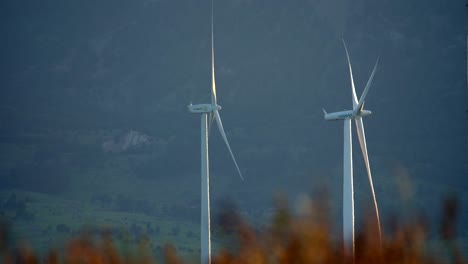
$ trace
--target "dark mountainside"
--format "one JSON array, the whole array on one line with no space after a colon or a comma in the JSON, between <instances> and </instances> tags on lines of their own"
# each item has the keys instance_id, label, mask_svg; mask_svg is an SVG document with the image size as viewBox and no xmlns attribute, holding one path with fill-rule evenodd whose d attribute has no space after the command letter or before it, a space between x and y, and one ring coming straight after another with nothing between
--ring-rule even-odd
<instances>
[{"instance_id":1,"label":"dark mountainside","mask_svg":"<svg viewBox=\"0 0 468 264\"><path fill-rule=\"evenodd\" d=\"M232 0L215 2L215 58L217 86L222 118L230 143L247 180L241 183L218 131L213 131L210 144L212 204L228 199L250 214L267 211L274 196L279 192L286 193L293 200L326 184L335 201L335 211L339 216L341 199L343 123L323 121L322 107L331 112L348 109L352 106L348 71L341 37L346 40L353 65L357 94L361 93L378 56L380 61L365 107L374 113L364 121L377 198L383 215L415 209L429 211L449 191L458 192L462 203L462 217L467 218L467 157L465 62L465 13L463 1L353 1L353 5L343 0L323 1ZM210 76L210 1L177 0L103 1L29 1L7 0L0 3L0 74L0 188L4 190L16 189L55 194L72 199L98 200L130 198L158 205L194 209L182 217L198 221L199 179L200 117L187 112L186 104L209 102ZM353 124L356 207L361 212L372 205L364 164Z\"/></svg>"}]
</instances>

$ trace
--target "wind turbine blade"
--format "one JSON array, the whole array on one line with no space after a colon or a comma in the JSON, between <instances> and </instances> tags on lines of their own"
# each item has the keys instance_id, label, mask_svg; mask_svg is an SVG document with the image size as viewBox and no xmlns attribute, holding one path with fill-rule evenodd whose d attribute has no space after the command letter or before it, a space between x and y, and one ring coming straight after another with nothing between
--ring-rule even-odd
<instances>
[{"instance_id":1,"label":"wind turbine blade","mask_svg":"<svg viewBox=\"0 0 468 264\"><path fill-rule=\"evenodd\" d=\"M379 235L379 241L381 241L381 233L380 218L379 213L378 206L374 189L373 182L371 174L370 165L367 151L366 140L364 129L363 121L361 117L359 117L355 119L358 137L362 152L365 163L369 181L371 190L372 192L376 214L378 227Z\"/></svg>"},{"instance_id":2,"label":"wind turbine blade","mask_svg":"<svg viewBox=\"0 0 468 264\"><path fill-rule=\"evenodd\" d=\"M348 51L344 39L342 39L343 44L345 49L348 62L350 77L351 85L352 89L352 93L353 109L355 108L358 103L357 97L356 94L354 82L352 68L350 60Z\"/></svg>"},{"instance_id":3,"label":"wind turbine blade","mask_svg":"<svg viewBox=\"0 0 468 264\"><path fill-rule=\"evenodd\" d=\"M214 111L215 118L218 125L219 130L224 140L232 158L236 167L238 172L241 179L244 180L244 179L237 163L233 153L230 146L224 130L220 116L218 110Z\"/></svg>"},{"instance_id":4,"label":"wind turbine blade","mask_svg":"<svg viewBox=\"0 0 468 264\"><path fill-rule=\"evenodd\" d=\"M209 116L208 133L208 138L210 135L212 126L214 122L214 117L215 119L213 112L211 112Z\"/></svg>"},{"instance_id":5,"label":"wind turbine blade","mask_svg":"<svg viewBox=\"0 0 468 264\"><path fill-rule=\"evenodd\" d=\"M351 119L344 119L344 136L343 169L343 239L346 250L351 246L353 254L354 252L354 204L353 181L353 173L352 150L352 144L351 123Z\"/></svg>"},{"instance_id":6,"label":"wind turbine blade","mask_svg":"<svg viewBox=\"0 0 468 264\"><path fill-rule=\"evenodd\" d=\"M215 105L217 104L216 87L215 78L214 59L214 26L213 6L213 2L212 0L211 19L211 49L212 47L211 53L212 61L211 65L212 75L212 81L211 98L211 102L214 106Z\"/></svg>"},{"instance_id":7,"label":"wind turbine blade","mask_svg":"<svg viewBox=\"0 0 468 264\"><path fill-rule=\"evenodd\" d=\"M354 109L360 111L365 100L367 94L371 85L379 60L379 58L378 58L375 65L370 77L366 85L362 95L361 96L357 105Z\"/></svg>"}]
</instances>

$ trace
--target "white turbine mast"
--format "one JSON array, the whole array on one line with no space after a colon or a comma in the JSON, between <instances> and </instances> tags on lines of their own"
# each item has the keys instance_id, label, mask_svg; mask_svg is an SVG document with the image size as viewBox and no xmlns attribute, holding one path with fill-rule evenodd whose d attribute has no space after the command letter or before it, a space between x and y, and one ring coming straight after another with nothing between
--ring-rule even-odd
<instances>
[{"instance_id":1,"label":"white turbine mast","mask_svg":"<svg viewBox=\"0 0 468 264\"><path fill-rule=\"evenodd\" d=\"M353 77L352 67L346 45L343 39L343 44L345 49L348 62L352 93L353 110L328 113L323 109L325 120L344 120L344 141L343 164L343 240L347 250L351 246L354 255L354 243L355 239L354 228L354 204L353 181L352 137L351 120L355 121L358 137L364 160L374 203L378 227L379 237L379 241L381 241L381 233L379 212L372 179L368 155L363 122L362 118L371 114L371 111L363 109L366 96L368 92L374 76L378 63L378 58L370 77L359 100L357 99Z\"/></svg>"},{"instance_id":2,"label":"white turbine mast","mask_svg":"<svg viewBox=\"0 0 468 264\"><path fill-rule=\"evenodd\" d=\"M225 133L219 112L221 110L221 106L217 104L217 99L215 78L214 57L214 37L213 14L213 2L212 0L211 13L211 74L212 78L211 91L211 104L206 104L188 105L188 110L192 113L196 113L201 114L201 257L201 263L211 263L211 243L210 220L210 213L209 168L209 159L208 150L209 132L213 123L216 122L222 137L226 145L241 179L243 180L243 177L232 151Z\"/></svg>"}]
</instances>

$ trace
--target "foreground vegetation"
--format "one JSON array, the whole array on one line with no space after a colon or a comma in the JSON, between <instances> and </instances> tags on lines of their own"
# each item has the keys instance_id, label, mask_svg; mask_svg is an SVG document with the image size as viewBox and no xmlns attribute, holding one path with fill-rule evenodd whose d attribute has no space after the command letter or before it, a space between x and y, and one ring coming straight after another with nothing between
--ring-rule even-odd
<instances>
[{"instance_id":1,"label":"foreground vegetation","mask_svg":"<svg viewBox=\"0 0 468 264\"><path fill-rule=\"evenodd\" d=\"M305 203L294 217L284 202L278 202L276 212L271 221L264 229L258 230L246 223L234 210L226 209L218 218L217 223L224 233L233 238L226 249L218 250L213 257L213 263L354 263L467 263L457 239L457 214L459 205L455 198L449 197L444 201L437 236L437 243L431 243L429 239L429 228L423 219L414 220L400 225L397 220L390 221L391 225L386 227L382 240L378 237L375 223L372 216L368 217L366 223L356 236L356 247L354 255L349 251L343 250L342 241L337 240L332 234L338 234L330 224L327 202L319 199ZM9 228L4 223L0 231L0 247L3 263L24 263L28 264L41 263L53 264L60 263L74 264L135 263L197 263L198 256L182 259L174 246L167 244L161 248L163 259L157 259L153 254L151 238L145 235L140 236L139 243L134 247L124 247L111 229L103 229L99 234L87 232L78 234L59 249L50 249L44 257L40 257L27 245L13 246L8 238Z\"/></svg>"}]
</instances>

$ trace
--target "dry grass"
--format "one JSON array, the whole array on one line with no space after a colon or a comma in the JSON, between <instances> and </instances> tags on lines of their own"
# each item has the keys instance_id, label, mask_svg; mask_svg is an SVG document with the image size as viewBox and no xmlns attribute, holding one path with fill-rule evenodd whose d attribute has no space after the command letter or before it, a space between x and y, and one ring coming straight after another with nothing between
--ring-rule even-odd
<instances>
[{"instance_id":1,"label":"dry grass","mask_svg":"<svg viewBox=\"0 0 468 264\"><path fill-rule=\"evenodd\" d=\"M445 199L439 229L439 235L447 249L447 256L436 256L427 250L427 225L422 221L417 221L403 226L393 222L389 233L380 240L375 222L369 217L364 229L357 234L354 258L352 253L343 249L342 243L330 236L332 232L328 215L328 210L319 199L307 205L298 216L293 217L284 202L278 202L277 211L270 224L265 230L257 231L245 222L234 211L227 211L220 216L220 224L225 230L235 236L237 242L233 250L222 250L213 257L213 264L250 264L273 263L277 264L304 263L363 263L396 263L400 264L433 263L452 263L459 264L466 263L455 241L458 201L452 197ZM7 230L3 227L0 231L0 247L3 264L34 264L38 263L57 264L146 264L157 263L151 252L148 241L143 240L136 251L128 254L123 254L118 251L109 233L104 232L98 242L84 235L69 242L62 253L51 250L45 259L39 259L32 250L24 246L14 250L8 249L5 237ZM184 263L173 246L167 245L164 249L164 262L170 264Z\"/></svg>"}]
</instances>

